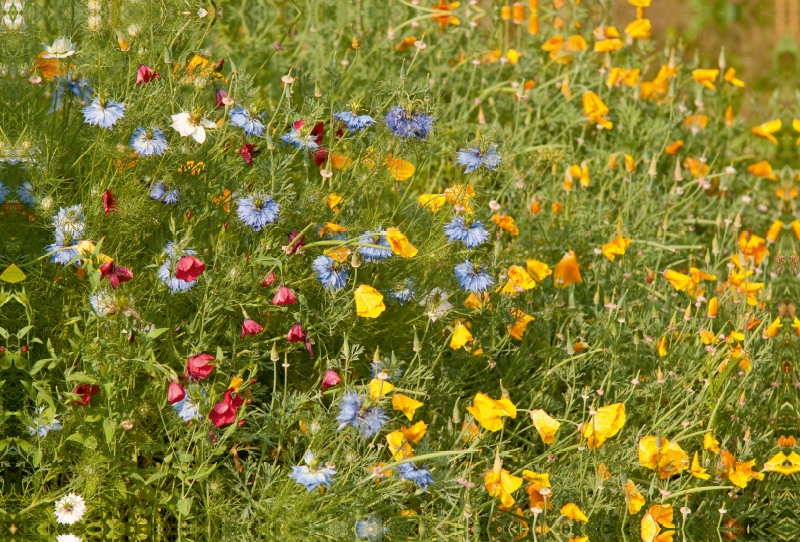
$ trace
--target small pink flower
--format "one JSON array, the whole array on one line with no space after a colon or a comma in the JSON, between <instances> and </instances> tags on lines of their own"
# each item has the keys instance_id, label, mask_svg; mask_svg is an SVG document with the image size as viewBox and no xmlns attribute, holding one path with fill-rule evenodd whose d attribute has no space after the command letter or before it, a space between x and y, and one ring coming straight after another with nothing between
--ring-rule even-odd
<instances>
[{"instance_id":1,"label":"small pink flower","mask_svg":"<svg viewBox=\"0 0 800 542\"><path fill-rule=\"evenodd\" d=\"M276 51L279 51L284 50L284 46L279 42L275 41L274 43L273 41L273 46Z\"/></svg>"},{"instance_id":2,"label":"small pink flower","mask_svg":"<svg viewBox=\"0 0 800 542\"><path fill-rule=\"evenodd\" d=\"M134 426L134 424L132 421L125 419L127 420L123 420L120 424L121 428L127 431L131 430Z\"/></svg>"},{"instance_id":3,"label":"small pink flower","mask_svg":"<svg viewBox=\"0 0 800 542\"><path fill-rule=\"evenodd\" d=\"M260 286L263 287L268 287L275 281L276 277L275 273L270 272L268 275L261 283Z\"/></svg>"},{"instance_id":4,"label":"small pink flower","mask_svg":"<svg viewBox=\"0 0 800 542\"><path fill-rule=\"evenodd\" d=\"M111 285L113 289L116 289L120 283L129 281L133 278L133 274L130 269L123 267L114 265L113 260L109 260L100 267L101 279L102 280L108 277Z\"/></svg>"},{"instance_id":5,"label":"small pink flower","mask_svg":"<svg viewBox=\"0 0 800 542\"><path fill-rule=\"evenodd\" d=\"M202 274L205 269L205 264L197 258L193 256L183 256L178 262L175 272L175 278L188 282L193 282Z\"/></svg>"},{"instance_id":6,"label":"small pink flower","mask_svg":"<svg viewBox=\"0 0 800 542\"><path fill-rule=\"evenodd\" d=\"M246 317L242 325L241 338L243 338L246 336L253 336L263 331L264 328L254 320Z\"/></svg>"},{"instance_id":7,"label":"small pink flower","mask_svg":"<svg viewBox=\"0 0 800 542\"><path fill-rule=\"evenodd\" d=\"M116 200L110 190L107 189L103 194L103 199L102 197L104 211L107 216L111 211L119 212L116 208Z\"/></svg>"},{"instance_id":8,"label":"small pink flower","mask_svg":"<svg viewBox=\"0 0 800 542\"><path fill-rule=\"evenodd\" d=\"M427 45L426 43L420 40L418 40L414 42L415 47L419 50L423 50L426 49Z\"/></svg>"},{"instance_id":9,"label":"small pink flower","mask_svg":"<svg viewBox=\"0 0 800 542\"><path fill-rule=\"evenodd\" d=\"M292 343L303 341L306 339L306 334L302 327L302 324L298 322L291 328L287 335L287 340Z\"/></svg>"},{"instance_id":10,"label":"small pink flower","mask_svg":"<svg viewBox=\"0 0 800 542\"><path fill-rule=\"evenodd\" d=\"M202 353L198 355L191 357L187 360L187 365L184 376L189 376L201 380L206 378L210 375L215 366L209 365L209 361L213 361L216 359L208 354Z\"/></svg>"},{"instance_id":11,"label":"small pink flower","mask_svg":"<svg viewBox=\"0 0 800 542\"><path fill-rule=\"evenodd\" d=\"M294 304L297 302L297 298L292 290L285 286L286 285L281 285L272 300L273 304L280 306L285 306Z\"/></svg>"},{"instance_id":12,"label":"small pink flower","mask_svg":"<svg viewBox=\"0 0 800 542\"><path fill-rule=\"evenodd\" d=\"M168 388L168 403L173 404L182 400L185 396L185 391L181 385L177 382L171 381Z\"/></svg>"},{"instance_id":13,"label":"small pink flower","mask_svg":"<svg viewBox=\"0 0 800 542\"><path fill-rule=\"evenodd\" d=\"M149 67L143 64L140 64L137 71L136 86L140 85L143 83L147 84L159 77L159 74Z\"/></svg>"},{"instance_id":14,"label":"small pink flower","mask_svg":"<svg viewBox=\"0 0 800 542\"><path fill-rule=\"evenodd\" d=\"M328 369L323 377L321 388L326 389L330 387L335 386L341 383L341 379L337 372L332 369Z\"/></svg>"}]
</instances>

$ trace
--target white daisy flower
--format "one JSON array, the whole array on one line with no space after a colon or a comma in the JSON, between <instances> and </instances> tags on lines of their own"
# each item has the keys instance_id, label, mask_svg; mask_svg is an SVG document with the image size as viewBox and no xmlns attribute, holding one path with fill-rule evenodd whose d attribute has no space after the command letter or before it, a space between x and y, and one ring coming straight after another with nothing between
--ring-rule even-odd
<instances>
[{"instance_id":1,"label":"white daisy flower","mask_svg":"<svg viewBox=\"0 0 800 542\"><path fill-rule=\"evenodd\" d=\"M172 128L179 132L182 137L192 136L198 143L203 143L206 138L205 128L211 129L216 128L216 124L210 120L202 118L198 115L194 115L184 112L176 115L172 115Z\"/></svg>"},{"instance_id":2,"label":"white daisy flower","mask_svg":"<svg viewBox=\"0 0 800 542\"><path fill-rule=\"evenodd\" d=\"M82 519L87 510L86 504L82 496L70 493L56 502L54 514L56 515L58 524L64 524L71 525L76 523Z\"/></svg>"}]
</instances>

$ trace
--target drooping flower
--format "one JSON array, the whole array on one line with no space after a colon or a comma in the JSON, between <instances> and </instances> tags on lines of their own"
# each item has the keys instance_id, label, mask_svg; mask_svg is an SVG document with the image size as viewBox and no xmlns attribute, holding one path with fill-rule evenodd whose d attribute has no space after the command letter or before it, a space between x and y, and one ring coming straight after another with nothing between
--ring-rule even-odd
<instances>
[{"instance_id":1,"label":"drooping flower","mask_svg":"<svg viewBox=\"0 0 800 542\"><path fill-rule=\"evenodd\" d=\"M108 277L111 285L113 289L116 289L120 283L130 281L134 275L130 269L123 267L114 265L113 260L109 260L100 267L101 279L102 280Z\"/></svg>"},{"instance_id":2,"label":"drooping flower","mask_svg":"<svg viewBox=\"0 0 800 542\"><path fill-rule=\"evenodd\" d=\"M84 122L88 124L111 130L118 121L124 116L125 104L96 97L91 103L83 108Z\"/></svg>"},{"instance_id":3,"label":"drooping flower","mask_svg":"<svg viewBox=\"0 0 800 542\"><path fill-rule=\"evenodd\" d=\"M83 497L74 493L70 493L56 501L54 514L59 524L71 525L76 523L82 519L87 510L87 506Z\"/></svg>"},{"instance_id":4,"label":"drooping flower","mask_svg":"<svg viewBox=\"0 0 800 542\"><path fill-rule=\"evenodd\" d=\"M402 463L399 467L400 478L415 482L423 491L427 490L428 486L434 483L433 477L426 467L422 466L419 466L412 462L405 463Z\"/></svg>"},{"instance_id":5,"label":"drooping flower","mask_svg":"<svg viewBox=\"0 0 800 542\"><path fill-rule=\"evenodd\" d=\"M247 165L252 166L253 164L253 158L261 153L261 150L254 144L244 143L239 152Z\"/></svg>"},{"instance_id":6,"label":"drooping flower","mask_svg":"<svg viewBox=\"0 0 800 542\"><path fill-rule=\"evenodd\" d=\"M413 420L414 415L416 410L424 405L423 403L416 400L401 393L397 392L392 396L392 408L401 412L407 417L409 421Z\"/></svg>"},{"instance_id":7,"label":"drooping flower","mask_svg":"<svg viewBox=\"0 0 800 542\"><path fill-rule=\"evenodd\" d=\"M471 217L466 219L462 216L456 216L444 226L444 232L447 236L450 242L459 241L463 242L468 249L472 249L486 241L489 237L489 233L480 221Z\"/></svg>"},{"instance_id":8,"label":"drooping flower","mask_svg":"<svg viewBox=\"0 0 800 542\"><path fill-rule=\"evenodd\" d=\"M497 152L497 144L491 144L484 152L478 147L473 147L463 150L458 151L456 161L460 165L465 167L464 173L467 174L476 170L482 166L489 170L495 171L497 167L500 163L502 158Z\"/></svg>"},{"instance_id":9,"label":"drooping flower","mask_svg":"<svg viewBox=\"0 0 800 542\"><path fill-rule=\"evenodd\" d=\"M42 55L42 58L58 58L56 59L66 58L75 54L76 50L76 44L66 37L62 37L55 39L52 45L44 45L45 54Z\"/></svg>"},{"instance_id":10,"label":"drooping flower","mask_svg":"<svg viewBox=\"0 0 800 542\"><path fill-rule=\"evenodd\" d=\"M97 394L100 390L99 386L95 385L85 384L80 384L74 388L72 393L80 396L79 398L74 400L74 404L82 406L88 406L92 397Z\"/></svg>"},{"instance_id":11,"label":"drooping flower","mask_svg":"<svg viewBox=\"0 0 800 542\"><path fill-rule=\"evenodd\" d=\"M459 322L454 328L454 329L450 344L450 348L456 350L461 348L474 339L467 326Z\"/></svg>"},{"instance_id":12,"label":"drooping flower","mask_svg":"<svg viewBox=\"0 0 800 542\"><path fill-rule=\"evenodd\" d=\"M411 244L406 235L401 232L398 228L391 227L386 230L385 239L391 247L394 254L406 258L412 258L418 253L418 249Z\"/></svg>"},{"instance_id":13,"label":"drooping flower","mask_svg":"<svg viewBox=\"0 0 800 542\"><path fill-rule=\"evenodd\" d=\"M292 290L284 285L281 285L278 289L273 298L272 303L278 306L286 306L294 304L297 302L297 298Z\"/></svg>"},{"instance_id":14,"label":"drooping flower","mask_svg":"<svg viewBox=\"0 0 800 542\"><path fill-rule=\"evenodd\" d=\"M566 517L575 521L588 522L588 518L582 510L576 504L572 503L567 503L562 507L560 511L562 515Z\"/></svg>"},{"instance_id":15,"label":"drooping flower","mask_svg":"<svg viewBox=\"0 0 800 542\"><path fill-rule=\"evenodd\" d=\"M167 397L169 403L174 404L183 399L187 395L184 389L179 383L174 381L170 381L168 388Z\"/></svg>"},{"instance_id":16,"label":"drooping flower","mask_svg":"<svg viewBox=\"0 0 800 542\"><path fill-rule=\"evenodd\" d=\"M623 489L623 493L625 497L629 514L632 515L637 514L646 502L644 497L638 490L635 483L629 479Z\"/></svg>"},{"instance_id":17,"label":"drooping flower","mask_svg":"<svg viewBox=\"0 0 800 542\"><path fill-rule=\"evenodd\" d=\"M709 432L704 434L703 443L704 450L708 450L717 455L720 451L720 443L716 440L711 432Z\"/></svg>"},{"instance_id":18,"label":"drooping flower","mask_svg":"<svg viewBox=\"0 0 800 542\"><path fill-rule=\"evenodd\" d=\"M305 245L305 239L300 231L294 231L287 234L287 246L282 247L285 253L289 255L295 254L302 249Z\"/></svg>"},{"instance_id":19,"label":"drooping flower","mask_svg":"<svg viewBox=\"0 0 800 542\"><path fill-rule=\"evenodd\" d=\"M348 279L347 267L337 262L330 257L325 255L320 255L314 261L312 267L317 273L317 278L319 282L323 284L326 288L333 289L344 288Z\"/></svg>"},{"instance_id":20,"label":"drooping flower","mask_svg":"<svg viewBox=\"0 0 800 542\"><path fill-rule=\"evenodd\" d=\"M561 289L568 287L573 284L579 283L583 283L575 252L570 249L562 258L556 266L554 270L553 281L555 287Z\"/></svg>"},{"instance_id":21,"label":"drooping flower","mask_svg":"<svg viewBox=\"0 0 800 542\"><path fill-rule=\"evenodd\" d=\"M179 260L175 269L175 278L188 283L194 283L199 276L205 271L205 263L192 255L184 255Z\"/></svg>"},{"instance_id":22,"label":"drooping flower","mask_svg":"<svg viewBox=\"0 0 800 542\"><path fill-rule=\"evenodd\" d=\"M707 469L703 468L700 464L697 451L695 451L691 465L690 473L694 477L699 479L706 480L710 478L710 474L707 474Z\"/></svg>"},{"instance_id":23,"label":"drooping flower","mask_svg":"<svg viewBox=\"0 0 800 542\"><path fill-rule=\"evenodd\" d=\"M503 422L501 418L506 417L516 418L517 410L515 405L510 401L509 397L504 395L500 399L496 400L491 399L488 395L478 392L475 396L472 406L468 406L467 409L481 426L490 431L497 432L503 427Z\"/></svg>"},{"instance_id":24,"label":"drooping flower","mask_svg":"<svg viewBox=\"0 0 800 542\"><path fill-rule=\"evenodd\" d=\"M149 83L159 77L161 75L157 72L156 72L151 68L144 64L140 64L137 70L136 85L138 86L143 83L145 84Z\"/></svg>"},{"instance_id":25,"label":"drooping flower","mask_svg":"<svg viewBox=\"0 0 800 542\"><path fill-rule=\"evenodd\" d=\"M246 318L242 324L241 334L241 338L244 338L246 336L253 336L263 331L264 328L254 320L250 318Z\"/></svg>"},{"instance_id":26,"label":"drooping flower","mask_svg":"<svg viewBox=\"0 0 800 542\"><path fill-rule=\"evenodd\" d=\"M551 444L555 441L555 436L561 424L556 420L551 417L542 409L535 409L530 412L530 416L534 426L545 444Z\"/></svg>"},{"instance_id":27,"label":"drooping flower","mask_svg":"<svg viewBox=\"0 0 800 542\"><path fill-rule=\"evenodd\" d=\"M234 423L236 419L238 410L244 402L243 397L237 393L234 397L234 389L228 389L225 393L222 401L215 404L209 413L209 419L216 427L220 427Z\"/></svg>"},{"instance_id":28,"label":"drooping flower","mask_svg":"<svg viewBox=\"0 0 800 542\"><path fill-rule=\"evenodd\" d=\"M488 273L484 265L468 261L455 265L454 272L462 289L471 292L481 292L485 291L494 284L494 280Z\"/></svg>"},{"instance_id":29,"label":"drooping flower","mask_svg":"<svg viewBox=\"0 0 800 542\"><path fill-rule=\"evenodd\" d=\"M246 136L251 136L262 137L266 128L259 118L264 115L256 113L240 105L236 105L230 112L230 125L242 128Z\"/></svg>"},{"instance_id":30,"label":"drooping flower","mask_svg":"<svg viewBox=\"0 0 800 542\"><path fill-rule=\"evenodd\" d=\"M377 318L386 308L383 302L383 295L372 286L361 284L354 293L357 314L362 317L367 318Z\"/></svg>"},{"instance_id":31,"label":"drooping flower","mask_svg":"<svg viewBox=\"0 0 800 542\"><path fill-rule=\"evenodd\" d=\"M192 114L184 112L170 116L173 122L171 126L183 137L191 136L197 143L203 143L206 139L206 129L212 129L216 128L216 124L198 114Z\"/></svg>"},{"instance_id":32,"label":"drooping flower","mask_svg":"<svg viewBox=\"0 0 800 542\"><path fill-rule=\"evenodd\" d=\"M341 378L338 374L334 369L328 369L324 375L321 386L323 390L337 385L341 383Z\"/></svg>"},{"instance_id":33,"label":"drooping flower","mask_svg":"<svg viewBox=\"0 0 800 542\"><path fill-rule=\"evenodd\" d=\"M159 156L163 155L168 145L162 130L152 126L148 129L139 126L134 130L129 143L132 148L142 157L153 155Z\"/></svg>"},{"instance_id":34,"label":"drooping flower","mask_svg":"<svg viewBox=\"0 0 800 542\"><path fill-rule=\"evenodd\" d=\"M301 323L297 322L292 327L287 334L287 339L290 343L294 343L299 342L306 340L307 336L303 328Z\"/></svg>"},{"instance_id":35,"label":"drooping flower","mask_svg":"<svg viewBox=\"0 0 800 542\"><path fill-rule=\"evenodd\" d=\"M624 403L617 403L598 408L596 412L588 422L584 423L580 433L587 439L589 449L593 450L598 448L609 438L617 434L625 423L626 419L626 411Z\"/></svg>"},{"instance_id":36,"label":"drooping flower","mask_svg":"<svg viewBox=\"0 0 800 542\"><path fill-rule=\"evenodd\" d=\"M702 85L706 88L712 91L716 89L714 82L719 76L719 69L696 69L692 71L692 76L694 80Z\"/></svg>"},{"instance_id":37,"label":"drooping flower","mask_svg":"<svg viewBox=\"0 0 800 542\"><path fill-rule=\"evenodd\" d=\"M345 124L350 131L355 131L362 130L373 125L375 121L370 115L358 115L357 112L349 111L342 111L344 112L334 113L333 117Z\"/></svg>"},{"instance_id":38,"label":"drooping flower","mask_svg":"<svg viewBox=\"0 0 800 542\"><path fill-rule=\"evenodd\" d=\"M427 138L428 134L432 131L435 120L432 116L423 113L411 112L399 106L392 106L384 119L395 137L403 139L415 138L423 140Z\"/></svg>"},{"instance_id":39,"label":"drooping flower","mask_svg":"<svg viewBox=\"0 0 800 542\"><path fill-rule=\"evenodd\" d=\"M216 366L210 365L209 362L215 360L215 357L205 353L201 353L199 354L188 358L185 371L184 376L193 378L197 380L203 380L209 376Z\"/></svg>"},{"instance_id":40,"label":"drooping flower","mask_svg":"<svg viewBox=\"0 0 800 542\"><path fill-rule=\"evenodd\" d=\"M296 466L292 466L292 472L288 476L293 479L299 484L304 486L308 492L315 490L321 486L329 490L332 482L332 477L337 473L334 467L326 465L321 466L315 455L311 450L307 450L303 458L305 465Z\"/></svg>"},{"instance_id":41,"label":"drooping flower","mask_svg":"<svg viewBox=\"0 0 800 542\"><path fill-rule=\"evenodd\" d=\"M364 438L370 438L379 432L388 420L388 418L382 409L372 406L373 407L366 406L363 398L354 391L345 395L342 399L340 412L336 419L339 423L338 429L340 430L349 425L355 427Z\"/></svg>"},{"instance_id":42,"label":"drooping flower","mask_svg":"<svg viewBox=\"0 0 800 542\"><path fill-rule=\"evenodd\" d=\"M588 91L583 94L582 100L584 111L590 122L597 124L608 130L613 129L613 123L604 117L609 113L609 109L596 93Z\"/></svg>"},{"instance_id":43,"label":"drooping flower","mask_svg":"<svg viewBox=\"0 0 800 542\"><path fill-rule=\"evenodd\" d=\"M236 200L238 206L237 215L245 224L251 227L256 231L259 231L267 225L275 222L278 218L280 209L280 205L276 202L268 195L252 195L245 198L241 198Z\"/></svg>"}]
</instances>

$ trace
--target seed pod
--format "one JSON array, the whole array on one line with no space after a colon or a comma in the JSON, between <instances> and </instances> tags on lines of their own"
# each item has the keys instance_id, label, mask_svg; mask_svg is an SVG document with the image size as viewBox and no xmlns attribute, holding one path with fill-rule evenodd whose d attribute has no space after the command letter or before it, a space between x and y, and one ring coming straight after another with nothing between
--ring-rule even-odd
<instances>
[{"instance_id":1,"label":"seed pod","mask_svg":"<svg viewBox=\"0 0 800 542\"><path fill-rule=\"evenodd\" d=\"M800 258L795 254L791 255L789 260L790 262L790 269L793 275L797 276L800 271Z\"/></svg>"},{"instance_id":2,"label":"seed pod","mask_svg":"<svg viewBox=\"0 0 800 542\"><path fill-rule=\"evenodd\" d=\"M782 254L778 254L775 258L775 272L779 277L782 273L784 269L785 262L785 258Z\"/></svg>"}]
</instances>

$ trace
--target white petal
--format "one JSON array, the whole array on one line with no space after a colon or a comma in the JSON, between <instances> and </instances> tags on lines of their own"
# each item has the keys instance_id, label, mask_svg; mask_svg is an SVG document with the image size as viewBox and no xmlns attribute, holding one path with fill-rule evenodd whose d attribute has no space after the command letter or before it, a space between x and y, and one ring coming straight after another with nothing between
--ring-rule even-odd
<instances>
[{"instance_id":1,"label":"white petal","mask_svg":"<svg viewBox=\"0 0 800 542\"><path fill-rule=\"evenodd\" d=\"M201 126L196 126L192 135L192 136L197 142L202 144L206 140L206 136L205 129Z\"/></svg>"},{"instance_id":2,"label":"white petal","mask_svg":"<svg viewBox=\"0 0 800 542\"><path fill-rule=\"evenodd\" d=\"M215 123L207 119L201 119L201 123L204 127L212 129L217 127Z\"/></svg>"}]
</instances>

